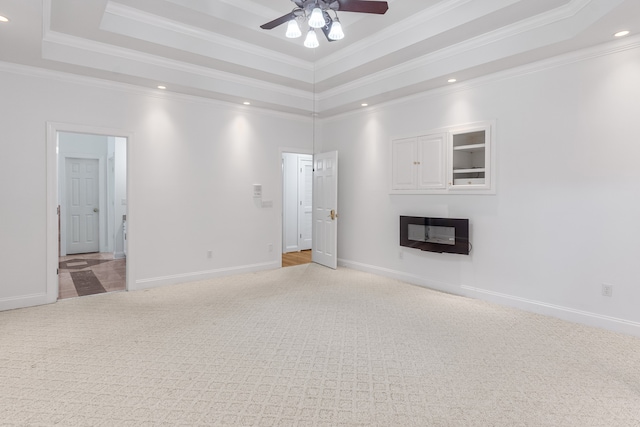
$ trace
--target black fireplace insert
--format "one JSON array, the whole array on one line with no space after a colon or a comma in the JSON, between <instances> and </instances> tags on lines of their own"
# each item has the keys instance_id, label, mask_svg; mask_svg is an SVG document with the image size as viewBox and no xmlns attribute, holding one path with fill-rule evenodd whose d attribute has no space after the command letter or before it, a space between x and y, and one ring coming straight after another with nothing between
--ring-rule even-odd
<instances>
[{"instance_id":1,"label":"black fireplace insert","mask_svg":"<svg viewBox=\"0 0 640 427\"><path fill-rule=\"evenodd\" d=\"M400 245L421 250L442 253L451 253L468 255L470 250L469 239L469 220L465 219L400 216Z\"/></svg>"}]
</instances>

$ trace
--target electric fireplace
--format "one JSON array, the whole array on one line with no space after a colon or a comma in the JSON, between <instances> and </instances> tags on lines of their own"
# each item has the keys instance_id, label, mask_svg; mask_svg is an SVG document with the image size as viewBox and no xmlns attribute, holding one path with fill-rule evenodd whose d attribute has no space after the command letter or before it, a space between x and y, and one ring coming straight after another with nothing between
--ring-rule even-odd
<instances>
[{"instance_id":1,"label":"electric fireplace","mask_svg":"<svg viewBox=\"0 0 640 427\"><path fill-rule=\"evenodd\" d=\"M469 255L469 219L439 218L400 216L400 245L421 250L442 253L451 253Z\"/></svg>"}]
</instances>

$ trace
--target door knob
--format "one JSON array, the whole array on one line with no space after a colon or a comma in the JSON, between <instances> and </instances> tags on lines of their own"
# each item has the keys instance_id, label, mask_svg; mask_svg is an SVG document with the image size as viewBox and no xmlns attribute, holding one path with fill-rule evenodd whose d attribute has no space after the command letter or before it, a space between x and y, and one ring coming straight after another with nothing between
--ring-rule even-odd
<instances>
[{"instance_id":1,"label":"door knob","mask_svg":"<svg viewBox=\"0 0 640 427\"><path fill-rule=\"evenodd\" d=\"M332 209L330 212L330 217L333 221L334 220L338 217L338 214L335 212L336 211Z\"/></svg>"},{"instance_id":2,"label":"door knob","mask_svg":"<svg viewBox=\"0 0 640 427\"><path fill-rule=\"evenodd\" d=\"M94 212L96 213L100 210L98 208L94 208L93 211Z\"/></svg>"}]
</instances>

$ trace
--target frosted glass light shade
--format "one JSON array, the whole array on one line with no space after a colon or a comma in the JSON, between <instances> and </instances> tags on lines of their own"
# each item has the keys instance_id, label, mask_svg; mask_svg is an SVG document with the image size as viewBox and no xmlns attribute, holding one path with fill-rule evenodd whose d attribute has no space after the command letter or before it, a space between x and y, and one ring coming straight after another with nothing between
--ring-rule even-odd
<instances>
[{"instance_id":1,"label":"frosted glass light shade","mask_svg":"<svg viewBox=\"0 0 640 427\"><path fill-rule=\"evenodd\" d=\"M330 31L328 35L328 38L332 40L340 40L344 38L344 32L343 32L341 24L337 18L332 22L332 23Z\"/></svg>"},{"instance_id":2,"label":"frosted glass light shade","mask_svg":"<svg viewBox=\"0 0 640 427\"><path fill-rule=\"evenodd\" d=\"M308 24L311 28L321 28L325 26L326 24L323 14L322 10L318 7L317 7L313 9L309 19Z\"/></svg>"},{"instance_id":3,"label":"frosted glass light shade","mask_svg":"<svg viewBox=\"0 0 640 427\"><path fill-rule=\"evenodd\" d=\"M308 32L306 38L304 42L304 46L308 48L316 48L319 46L319 42L316 34L314 29L312 27Z\"/></svg>"},{"instance_id":4,"label":"frosted glass light shade","mask_svg":"<svg viewBox=\"0 0 640 427\"><path fill-rule=\"evenodd\" d=\"M288 23L286 34L287 39L288 38L297 38L301 36L302 34L299 26L296 20L292 18Z\"/></svg>"}]
</instances>

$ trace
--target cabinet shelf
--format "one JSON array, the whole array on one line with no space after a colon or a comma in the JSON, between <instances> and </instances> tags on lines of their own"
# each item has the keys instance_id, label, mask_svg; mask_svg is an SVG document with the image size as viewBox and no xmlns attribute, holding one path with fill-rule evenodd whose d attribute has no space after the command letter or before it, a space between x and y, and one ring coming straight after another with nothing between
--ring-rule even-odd
<instances>
[{"instance_id":1,"label":"cabinet shelf","mask_svg":"<svg viewBox=\"0 0 640 427\"><path fill-rule=\"evenodd\" d=\"M471 168L469 169L457 169L453 170L454 175L455 174L474 173L478 173L485 172L485 168Z\"/></svg>"},{"instance_id":2,"label":"cabinet shelf","mask_svg":"<svg viewBox=\"0 0 640 427\"><path fill-rule=\"evenodd\" d=\"M474 144L457 146L453 147L454 152L455 151L471 151L479 149L484 149L486 144L484 143L480 143L482 144Z\"/></svg>"}]
</instances>

